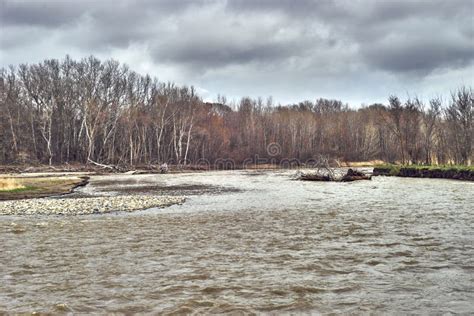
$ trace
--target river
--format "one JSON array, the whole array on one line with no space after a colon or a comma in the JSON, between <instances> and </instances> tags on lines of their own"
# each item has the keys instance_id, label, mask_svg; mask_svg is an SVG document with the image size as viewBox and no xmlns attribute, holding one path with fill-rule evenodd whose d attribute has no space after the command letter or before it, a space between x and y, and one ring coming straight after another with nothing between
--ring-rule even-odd
<instances>
[{"instance_id":1,"label":"river","mask_svg":"<svg viewBox=\"0 0 474 316\"><path fill-rule=\"evenodd\" d=\"M474 309L474 183L450 180L376 177L372 180L347 183L300 182L292 179L295 171L222 171L159 175L121 175L93 177L91 183L77 192L76 196L130 193L174 195L185 195L186 203L163 209L152 209L130 213L78 216L0 217L0 311L16 312L133 313L376 313L472 313Z\"/></svg>"}]
</instances>

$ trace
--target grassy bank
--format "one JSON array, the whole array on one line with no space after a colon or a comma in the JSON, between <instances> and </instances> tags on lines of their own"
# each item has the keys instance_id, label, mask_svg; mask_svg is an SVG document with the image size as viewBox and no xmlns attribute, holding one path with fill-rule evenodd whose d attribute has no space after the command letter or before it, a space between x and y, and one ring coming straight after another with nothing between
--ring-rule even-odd
<instances>
[{"instance_id":1,"label":"grassy bank","mask_svg":"<svg viewBox=\"0 0 474 316\"><path fill-rule=\"evenodd\" d=\"M15 200L29 198L37 198L64 194L72 192L73 189L79 186L87 184L88 178L86 177L56 176L26 177L4 176L0 178L0 200Z\"/></svg>"},{"instance_id":2,"label":"grassy bank","mask_svg":"<svg viewBox=\"0 0 474 316\"><path fill-rule=\"evenodd\" d=\"M439 178L463 180L474 181L474 166L452 165L404 165L385 164L374 167L374 176L382 175L389 176L409 177L430 178Z\"/></svg>"}]
</instances>

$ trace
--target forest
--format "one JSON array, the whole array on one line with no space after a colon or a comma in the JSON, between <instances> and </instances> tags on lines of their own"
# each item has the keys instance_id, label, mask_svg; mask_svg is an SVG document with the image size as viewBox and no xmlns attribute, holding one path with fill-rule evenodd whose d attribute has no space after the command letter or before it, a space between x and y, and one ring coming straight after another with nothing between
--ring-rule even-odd
<instances>
[{"instance_id":1,"label":"forest","mask_svg":"<svg viewBox=\"0 0 474 316\"><path fill-rule=\"evenodd\" d=\"M35 64L24 64L0 69L0 164L43 164L56 165L69 163L119 165L146 165L163 163L185 165L199 164L204 161L214 164L227 159L239 164L267 159L277 163L288 158L303 163L321 155L344 161L361 161L378 160L407 164L461 164L470 165L473 159L473 130L474 96L472 87L463 86L452 92L448 101L439 97L423 100L416 97L403 99L394 95L388 96L386 104L373 104L354 108L338 100L318 99L287 105L275 104L271 97L265 99L244 97L238 102L228 102L223 95L214 103L204 102L193 87L161 82L149 75L141 75L114 60L101 61L93 56L77 61L67 56L62 60L51 59Z\"/></svg>"}]
</instances>

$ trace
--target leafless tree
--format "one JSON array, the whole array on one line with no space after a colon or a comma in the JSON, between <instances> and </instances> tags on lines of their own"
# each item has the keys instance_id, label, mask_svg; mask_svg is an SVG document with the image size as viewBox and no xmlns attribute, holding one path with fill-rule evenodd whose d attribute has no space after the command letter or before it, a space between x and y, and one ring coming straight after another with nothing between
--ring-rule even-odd
<instances>
[{"instance_id":1,"label":"leafless tree","mask_svg":"<svg viewBox=\"0 0 474 316\"><path fill-rule=\"evenodd\" d=\"M238 101L229 102L226 97L219 95L216 103L203 102L193 87L179 86L173 83L163 83L147 75L141 75L113 60L103 62L92 56L76 61L67 56L62 60L52 60L0 70L0 164L35 162L57 164L73 162L103 166L161 163L173 161L178 164L205 159L212 162L220 158L230 158L239 163L250 160L257 163L262 159L273 162L288 158L304 161L322 155L342 161L379 159L392 162L413 163L472 163L473 150L473 95L472 88L463 87L454 92L447 107L440 98L431 99L426 107L420 98L412 98L402 101L396 96L390 96L387 105L377 104L353 108L337 100L322 99L310 100L288 105L275 104L271 97L267 99L245 97ZM278 153L269 153L266 148L272 143L278 143Z\"/></svg>"}]
</instances>

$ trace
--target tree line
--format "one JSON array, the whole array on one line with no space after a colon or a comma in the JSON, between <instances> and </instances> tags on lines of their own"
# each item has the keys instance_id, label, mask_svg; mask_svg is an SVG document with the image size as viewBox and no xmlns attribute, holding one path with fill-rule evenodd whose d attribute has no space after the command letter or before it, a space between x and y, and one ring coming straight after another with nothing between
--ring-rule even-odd
<instances>
[{"instance_id":1,"label":"tree line","mask_svg":"<svg viewBox=\"0 0 474 316\"><path fill-rule=\"evenodd\" d=\"M389 96L387 104L373 104L355 109L337 100L320 99L282 106L275 104L271 97L265 99L244 97L238 102L229 102L221 95L215 103L204 103L194 88L161 82L148 75L141 75L114 60L101 61L93 56L76 61L67 56L62 60L51 59L35 64L26 64L0 69L0 164L27 163L59 164L70 163L87 163L123 165L158 164L165 162L188 165L203 160L213 163L221 159L232 159L236 164L266 158L276 162L289 158L304 162L321 154L344 161L382 160L388 162L438 164L471 164L473 153L473 88L461 87L452 93L449 100L434 98L426 102L416 97L403 100L396 96ZM270 153L269 146L276 144L278 150Z\"/></svg>"}]
</instances>

